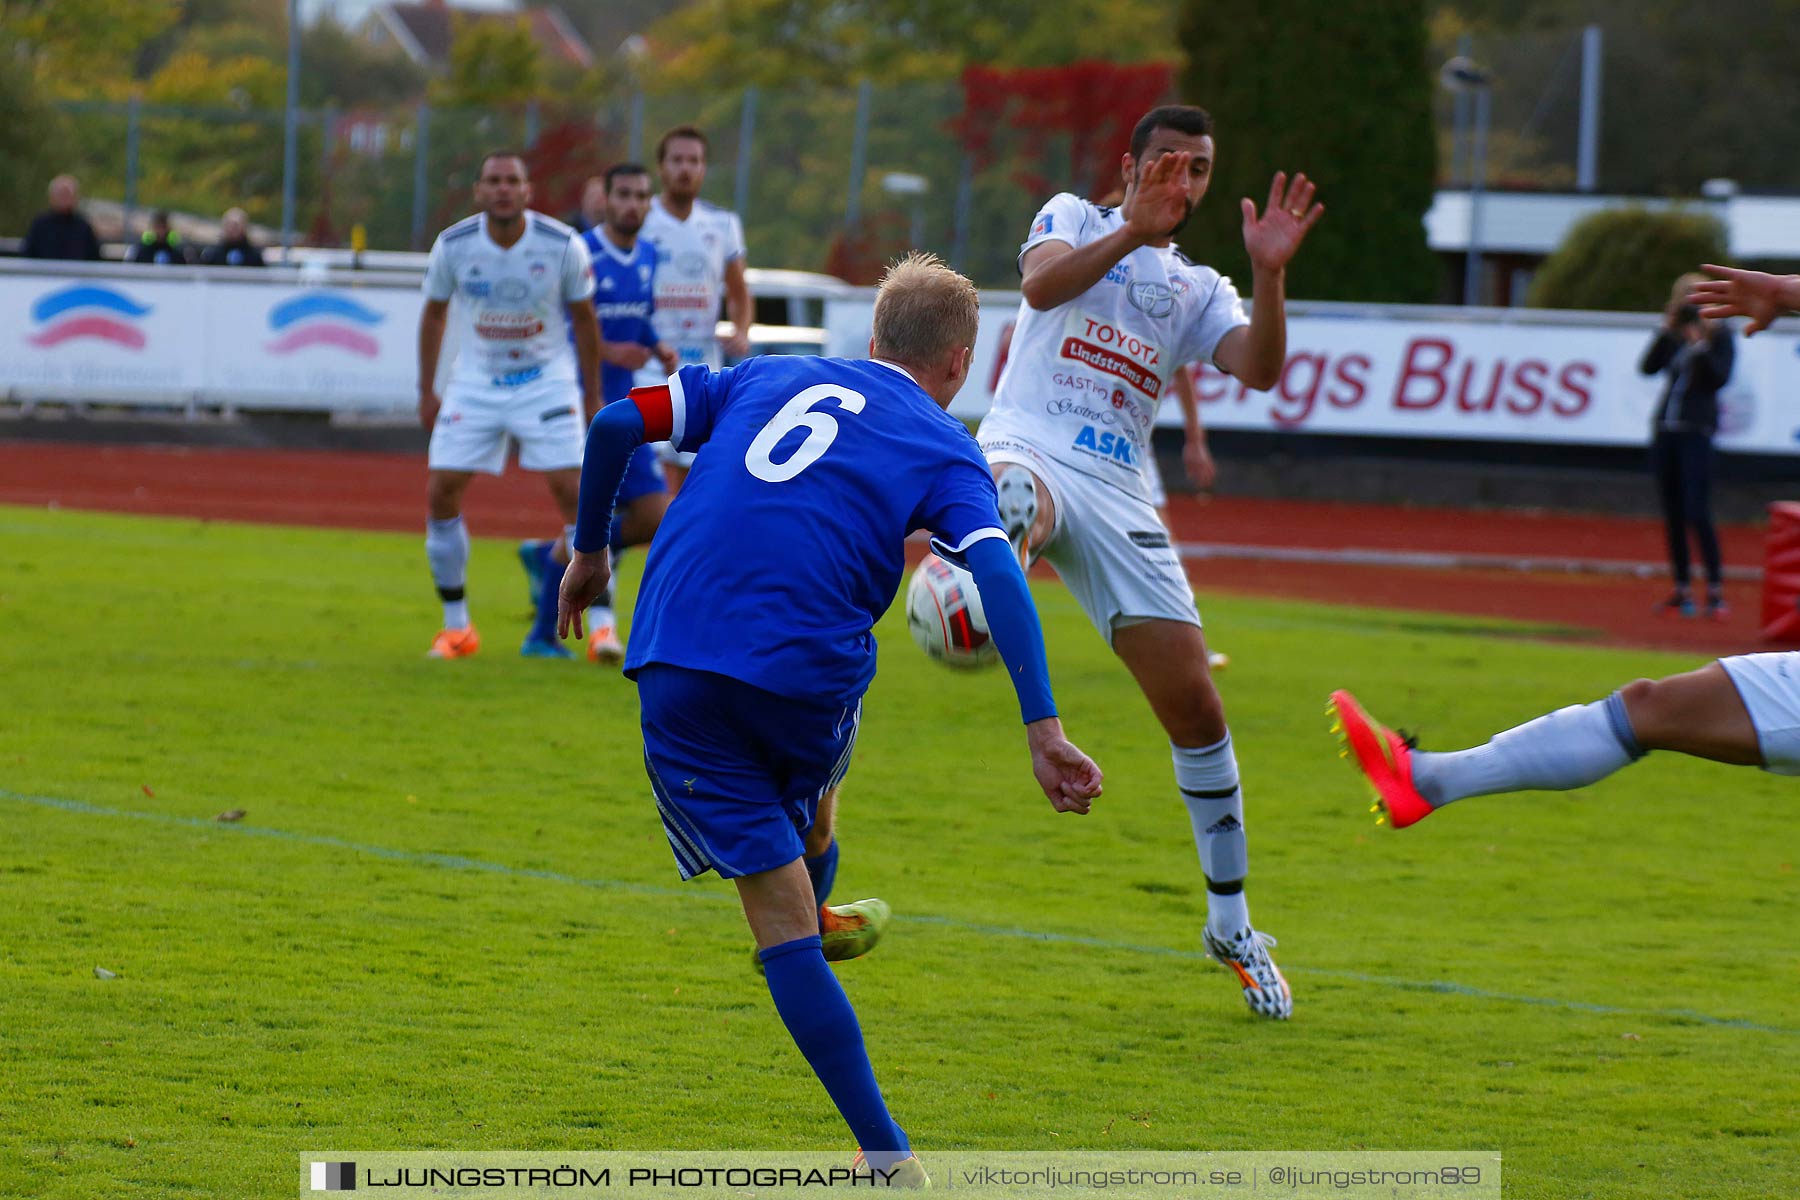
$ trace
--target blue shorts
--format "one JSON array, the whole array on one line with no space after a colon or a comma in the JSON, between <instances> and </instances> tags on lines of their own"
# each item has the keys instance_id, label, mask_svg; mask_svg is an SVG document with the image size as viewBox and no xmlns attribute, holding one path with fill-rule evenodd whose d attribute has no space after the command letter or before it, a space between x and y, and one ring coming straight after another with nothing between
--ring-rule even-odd
<instances>
[{"instance_id":1,"label":"blue shorts","mask_svg":"<svg viewBox=\"0 0 1800 1200\"><path fill-rule=\"evenodd\" d=\"M637 670L646 768L672 851L684 880L714 869L726 879L775 869L803 856L803 836L812 827L822 797L841 782L849 767L860 718L860 700L849 706L828 706L791 699L723 675L652 662Z\"/></svg>"},{"instance_id":2,"label":"blue shorts","mask_svg":"<svg viewBox=\"0 0 1800 1200\"><path fill-rule=\"evenodd\" d=\"M642 445L635 450L628 461L615 504L617 508L625 508L642 497L668 491L662 466L652 445Z\"/></svg>"}]
</instances>

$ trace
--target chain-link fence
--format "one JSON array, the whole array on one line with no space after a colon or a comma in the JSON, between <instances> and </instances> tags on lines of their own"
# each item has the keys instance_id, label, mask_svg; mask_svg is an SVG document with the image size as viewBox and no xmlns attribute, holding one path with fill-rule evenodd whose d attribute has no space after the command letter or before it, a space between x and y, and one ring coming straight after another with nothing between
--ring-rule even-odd
<instances>
[{"instance_id":1,"label":"chain-link fence","mask_svg":"<svg viewBox=\"0 0 1800 1200\"><path fill-rule=\"evenodd\" d=\"M1054 130L986 129L977 152L963 133L972 119L958 82L930 85L779 90L676 96L629 94L591 105L541 103L479 110L420 105L381 111L301 110L298 119L295 237L307 245L344 245L359 224L371 249L424 249L438 229L470 211L473 179L483 154L500 147L522 150L532 170L535 208L561 217L575 213L584 180L614 163L635 157L652 165L661 133L684 123L704 129L711 143L704 198L742 213L754 264L867 277L886 257L915 245L938 252L985 285L1004 285L1014 279L1014 257L1037 206L1054 190L1092 188L1072 159L1071 137ZM79 176L86 197L123 201L128 227L138 229L150 210L163 208L210 217L239 204L262 226L281 227L283 112L188 108L136 103L71 103L58 106L53 116L58 168Z\"/></svg>"}]
</instances>

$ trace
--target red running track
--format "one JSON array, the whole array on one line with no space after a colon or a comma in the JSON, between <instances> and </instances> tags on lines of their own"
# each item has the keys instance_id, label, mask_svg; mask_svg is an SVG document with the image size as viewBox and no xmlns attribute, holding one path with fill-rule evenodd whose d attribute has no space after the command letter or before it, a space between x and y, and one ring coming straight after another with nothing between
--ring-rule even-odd
<instances>
[{"instance_id":1,"label":"red running track","mask_svg":"<svg viewBox=\"0 0 1800 1200\"><path fill-rule=\"evenodd\" d=\"M257 522L412 532L423 528L426 469L421 455L0 442L0 503ZM1757 585L1728 585L1733 614L1722 623L1664 618L1652 610L1667 588L1662 582L1563 573L1405 568L1234 559L1195 562L1189 570L1201 589L1545 622L1583 630L1607 642L1681 650L1701 658L1759 648ZM1171 501L1170 518L1177 541L1254 546L1381 550L1657 562L1663 556L1661 525L1650 519L1529 512L1438 509L1305 501L1220 498L1207 503L1179 496ZM465 512L475 535L507 537L544 536L559 524L541 480L514 468L504 478L479 478L471 488ZM1748 567L1762 561L1762 534L1754 526L1725 526L1720 532L1727 564Z\"/></svg>"}]
</instances>

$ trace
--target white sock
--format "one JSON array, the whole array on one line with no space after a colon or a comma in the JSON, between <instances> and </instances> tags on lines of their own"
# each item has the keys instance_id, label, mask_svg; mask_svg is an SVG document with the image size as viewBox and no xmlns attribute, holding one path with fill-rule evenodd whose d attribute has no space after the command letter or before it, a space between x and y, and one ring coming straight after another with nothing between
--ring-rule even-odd
<instances>
[{"instance_id":1,"label":"white sock","mask_svg":"<svg viewBox=\"0 0 1800 1200\"><path fill-rule=\"evenodd\" d=\"M1433 807L1471 796L1529 790L1565 790L1588 786L1642 757L1620 695L1616 692L1602 701L1564 708L1498 734L1484 745L1451 753L1413 753L1413 785Z\"/></svg>"},{"instance_id":2,"label":"white sock","mask_svg":"<svg viewBox=\"0 0 1800 1200\"><path fill-rule=\"evenodd\" d=\"M1213 746L1194 748L1171 745L1176 781L1186 804L1207 885L1208 926L1216 937L1228 938L1251 926L1243 885L1247 872L1247 841L1244 833L1242 795L1230 734Z\"/></svg>"},{"instance_id":3,"label":"white sock","mask_svg":"<svg viewBox=\"0 0 1800 1200\"><path fill-rule=\"evenodd\" d=\"M445 628L460 629L470 626L470 617L465 596L466 574L470 543L466 527L460 515L447 520L427 519L426 551L433 579L443 604Z\"/></svg>"}]
</instances>

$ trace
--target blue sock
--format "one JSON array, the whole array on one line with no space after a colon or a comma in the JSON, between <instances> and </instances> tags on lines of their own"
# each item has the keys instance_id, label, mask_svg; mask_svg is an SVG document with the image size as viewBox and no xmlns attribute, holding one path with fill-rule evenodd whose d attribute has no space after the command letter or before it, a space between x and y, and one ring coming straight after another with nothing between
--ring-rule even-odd
<instances>
[{"instance_id":1,"label":"blue sock","mask_svg":"<svg viewBox=\"0 0 1800 1200\"><path fill-rule=\"evenodd\" d=\"M768 987L784 1025L832 1099L871 1166L882 1170L911 1151L905 1134L890 1116L873 1074L855 1013L822 954L821 939L814 934L759 951Z\"/></svg>"},{"instance_id":2,"label":"blue sock","mask_svg":"<svg viewBox=\"0 0 1800 1200\"><path fill-rule=\"evenodd\" d=\"M803 863L811 879L816 902L821 905L825 904L834 884L839 854L838 844L835 837L824 852L818 856L804 858Z\"/></svg>"},{"instance_id":3,"label":"blue sock","mask_svg":"<svg viewBox=\"0 0 1800 1200\"><path fill-rule=\"evenodd\" d=\"M554 541L545 541L538 548L539 561L543 570L543 586L540 595L535 618L529 637L534 640L557 642L556 632L560 587L566 568L564 564L556 560L553 554Z\"/></svg>"}]
</instances>

